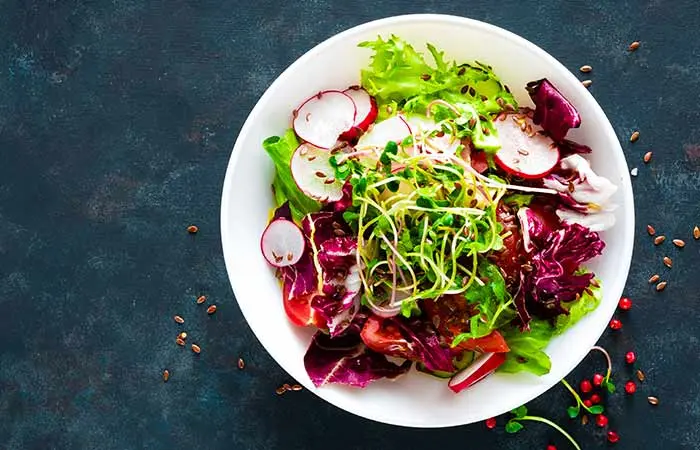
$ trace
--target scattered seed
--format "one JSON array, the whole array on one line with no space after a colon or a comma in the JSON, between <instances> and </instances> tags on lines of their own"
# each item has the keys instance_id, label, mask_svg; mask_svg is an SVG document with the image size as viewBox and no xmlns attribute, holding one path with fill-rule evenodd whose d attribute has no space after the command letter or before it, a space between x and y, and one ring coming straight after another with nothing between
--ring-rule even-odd
<instances>
[{"instance_id":1,"label":"scattered seed","mask_svg":"<svg viewBox=\"0 0 700 450\"><path fill-rule=\"evenodd\" d=\"M638 131L634 131L631 135L629 139L629 141L633 143L637 141L638 140L640 136L640 132Z\"/></svg>"},{"instance_id":2,"label":"scattered seed","mask_svg":"<svg viewBox=\"0 0 700 450\"><path fill-rule=\"evenodd\" d=\"M326 174L320 171L318 171L314 174L318 177L321 178L325 178L326 176Z\"/></svg>"},{"instance_id":3,"label":"scattered seed","mask_svg":"<svg viewBox=\"0 0 700 450\"><path fill-rule=\"evenodd\" d=\"M191 347L192 351L195 353L199 354L201 352L201 348L196 344L192 344Z\"/></svg>"},{"instance_id":4,"label":"scattered seed","mask_svg":"<svg viewBox=\"0 0 700 450\"><path fill-rule=\"evenodd\" d=\"M659 281L660 277L658 274L655 274L651 276L648 281L651 284L653 284Z\"/></svg>"},{"instance_id":5,"label":"scattered seed","mask_svg":"<svg viewBox=\"0 0 700 450\"><path fill-rule=\"evenodd\" d=\"M654 244L656 245L659 245L664 242L666 238L665 237L664 235L659 235L661 236L657 236L654 240Z\"/></svg>"},{"instance_id":6,"label":"scattered seed","mask_svg":"<svg viewBox=\"0 0 700 450\"><path fill-rule=\"evenodd\" d=\"M243 370L245 367L245 361L241 358L239 358L237 362L237 367L238 365L239 370Z\"/></svg>"},{"instance_id":7,"label":"scattered seed","mask_svg":"<svg viewBox=\"0 0 700 450\"><path fill-rule=\"evenodd\" d=\"M643 157L643 161L646 163L649 163L651 160L653 154L650 150L649 152L645 153Z\"/></svg>"},{"instance_id":8,"label":"scattered seed","mask_svg":"<svg viewBox=\"0 0 700 450\"><path fill-rule=\"evenodd\" d=\"M197 304L201 304L205 302L206 300L206 296L202 295L198 297L196 301Z\"/></svg>"},{"instance_id":9,"label":"scattered seed","mask_svg":"<svg viewBox=\"0 0 700 450\"><path fill-rule=\"evenodd\" d=\"M333 177L331 177L324 180L324 184L331 184L335 183L336 179Z\"/></svg>"},{"instance_id":10,"label":"scattered seed","mask_svg":"<svg viewBox=\"0 0 700 450\"><path fill-rule=\"evenodd\" d=\"M583 415L581 419L581 424L583 425L587 425L589 422L589 417L587 415Z\"/></svg>"},{"instance_id":11,"label":"scattered seed","mask_svg":"<svg viewBox=\"0 0 700 450\"><path fill-rule=\"evenodd\" d=\"M654 236L656 233L656 232L655 228L651 225L649 225L651 224L647 225L647 231L650 236Z\"/></svg>"},{"instance_id":12,"label":"scattered seed","mask_svg":"<svg viewBox=\"0 0 700 450\"><path fill-rule=\"evenodd\" d=\"M589 79L587 80L582 81L582 85L587 88L588 88L592 85L593 81Z\"/></svg>"},{"instance_id":13,"label":"scattered seed","mask_svg":"<svg viewBox=\"0 0 700 450\"><path fill-rule=\"evenodd\" d=\"M306 159L310 162L314 161L317 157L316 155L311 155L313 156L310 156Z\"/></svg>"},{"instance_id":14,"label":"scattered seed","mask_svg":"<svg viewBox=\"0 0 700 450\"><path fill-rule=\"evenodd\" d=\"M637 379L641 382L645 381L646 378L644 372L640 369L639 368L636 372Z\"/></svg>"},{"instance_id":15,"label":"scattered seed","mask_svg":"<svg viewBox=\"0 0 700 450\"><path fill-rule=\"evenodd\" d=\"M216 305L210 305L207 309L207 313L210 315L214 314L215 313L217 309Z\"/></svg>"},{"instance_id":16,"label":"scattered seed","mask_svg":"<svg viewBox=\"0 0 700 450\"><path fill-rule=\"evenodd\" d=\"M525 156L529 155L529 152L527 150L523 149L519 149L518 152L521 155Z\"/></svg>"},{"instance_id":17,"label":"scattered seed","mask_svg":"<svg viewBox=\"0 0 700 450\"><path fill-rule=\"evenodd\" d=\"M699 240L700 238L700 228L697 226L695 226L693 230L693 236L695 240Z\"/></svg>"},{"instance_id":18,"label":"scattered seed","mask_svg":"<svg viewBox=\"0 0 700 450\"><path fill-rule=\"evenodd\" d=\"M166 369L165 369L162 376L164 382L167 382L169 379L170 374L168 370Z\"/></svg>"},{"instance_id":19,"label":"scattered seed","mask_svg":"<svg viewBox=\"0 0 700 450\"><path fill-rule=\"evenodd\" d=\"M675 239L672 241L675 246L679 248L683 248L685 246L685 242L683 240L679 239Z\"/></svg>"},{"instance_id":20,"label":"scattered seed","mask_svg":"<svg viewBox=\"0 0 700 450\"><path fill-rule=\"evenodd\" d=\"M636 177L638 174L638 168L634 167L636 168L631 169L631 171L630 172L631 176Z\"/></svg>"},{"instance_id":21,"label":"scattered seed","mask_svg":"<svg viewBox=\"0 0 700 450\"><path fill-rule=\"evenodd\" d=\"M666 256L663 258L663 262L668 268L672 268L673 263L671 258Z\"/></svg>"},{"instance_id":22,"label":"scattered seed","mask_svg":"<svg viewBox=\"0 0 700 450\"><path fill-rule=\"evenodd\" d=\"M187 231L191 234L196 234L198 231L198 227L195 225L191 225L187 227Z\"/></svg>"},{"instance_id":23,"label":"scattered seed","mask_svg":"<svg viewBox=\"0 0 700 450\"><path fill-rule=\"evenodd\" d=\"M174 317L174 321L179 324L183 324L185 322L183 318L181 316L177 315L175 316Z\"/></svg>"},{"instance_id":24,"label":"scattered seed","mask_svg":"<svg viewBox=\"0 0 700 450\"><path fill-rule=\"evenodd\" d=\"M649 404L655 406L659 404L659 400L658 398L653 396L649 396L648 399Z\"/></svg>"},{"instance_id":25,"label":"scattered seed","mask_svg":"<svg viewBox=\"0 0 700 450\"><path fill-rule=\"evenodd\" d=\"M295 384L291 386L291 390L294 391L299 391L303 389L303 387L302 386L298 384Z\"/></svg>"},{"instance_id":26,"label":"scattered seed","mask_svg":"<svg viewBox=\"0 0 700 450\"><path fill-rule=\"evenodd\" d=\"M178 337L176 340L177 345L183 346L185 345L185 341L182 339Z\"/></svg>"},{"instance_id":27,"label":"scattered seed","mask_svg":"<svg viewBox=\"0 0 700 450\"><path fill-rule=\"evenodd\" d=\"M286 391L287 390L283 388L285 387L281 387L277 388L276 391L275 391L277 395L281 395L285 393Z\"/></svg>"},{"instance_id":28,"label":"scattered seed","mask_svg":"<svg viewBox=\"0 0 700 450\"><path fill-rule=\"evenodd\" d=\"M656 285L656 289L658 292L662 291L666 288L667 284L667 282L666 281L662 281Z\"/></svg>"},{"instance_id":29,"label":"scattered seed","mask_svg":"<svg viewBox=\"0 0 700 450\"><path fill-rule=\"evenodd\" d=\"M640 47L640 43L639 41L635 41L631 43L628 48L629 51L632 52L636 50Z\"/></svg>"},{"instance_id":30,"label":"scattered seed","mask_svg":"<svg viewBox=\"0 0 700 450\"><path fill-rule=\"evenodd\" d=\"M592 71L592 67L589 65L584 65L579 68L580 72L584 73L588 73Z\"/></svg>"},{"instance_id":31,"label":"scattered seed","mask_svg":"<svg viewBox=\"0 0 700 450\"><path fill-rule=\"evenodd\" d=\"M344 231L341 229L334 229L333 232L335 236L337 236L342 237L346 235L345 231Z\"/></svg>"},{"instance_id":32,"label":"scattered seed","mask_svg":"<svg viewBox=\"0 0 700 450\"><path fill-rule=\"evenodd\" d=\"M428 74L423 74L422 76L421 74L421 79L425 81L427 81L431 79L431 76Z\"/></svg>"},{"instance_id":33,"label":"scattered seed","mask_svg":"<svg viewBox=\"0 0 700 450\"><path fill-rule=\"evenodd\" d=\"M181 332L178 336L179 339L184 340L187 338L187 333L185 332Z\"/></svg>"},{"instance_id":34,"label":"scattered seed","mask_svg":"<svg viewBox=\"0 0 700 450\"><path fill-rule=\"evenodd\" d=\"M287 391L291 390L292 389L290 385L288 383L284 383L282 387Z\"/></svg>"}]
</instances>

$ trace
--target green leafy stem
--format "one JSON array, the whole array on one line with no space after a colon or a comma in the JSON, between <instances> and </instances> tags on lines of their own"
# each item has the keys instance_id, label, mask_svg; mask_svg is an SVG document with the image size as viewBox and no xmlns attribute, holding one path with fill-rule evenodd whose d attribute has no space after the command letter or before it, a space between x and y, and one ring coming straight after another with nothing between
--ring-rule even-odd
<instances>
[{"instance_id":1,"label":"green leafy stem","mask_svg":"<svg viewBox=\"0 0 700 450\"><path fill-rule=\"evenodd\" d=\"M540 422L550 426L566 437L576 450L581 450L581 448L571 435L568 434L565 430L555 423L548 419L537 416L528 415L527 406L523 405L511 411L514 416L506 423L505 428L507 433L516 433L525 428L521 422L526 421Z\"/></svg>"},{"instance_id":2,"label":"green leafy stem","mask_svg":"<svg viewBox=\"0 0 700 450\"><path fill-rule=\"evenodd\" d=\"M583 403L581 398L578 394L565 379L562 379L561 382L570 392L576 401L576 405L567 408L567 412L570 418L575 418L579 415L581 407L582 407L591 414L599 414L603 413L604 409L603 405L595 405L588 407Z\"/></svg>"}]
</instances>

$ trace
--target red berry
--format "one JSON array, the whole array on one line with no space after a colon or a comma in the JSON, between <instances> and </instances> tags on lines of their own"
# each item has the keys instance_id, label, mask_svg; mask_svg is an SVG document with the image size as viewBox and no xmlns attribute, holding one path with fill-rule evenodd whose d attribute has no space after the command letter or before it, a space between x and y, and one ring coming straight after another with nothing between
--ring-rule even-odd
<instances>
[{"instance_id":1,"label":"red berry","mask_svg":"<svg viewBox=\"0 0 700 450\"><path fill-rule=\"evenodd\" d=\"M636 360L636 356L634 352L632 351L628 352L627 352L625 356L625 360L627 364L633 364Z\"/></svg>"},{"instance_id":2,"label":"red berry","mask_svg":"<svg viewBox=\"0 0 700 450\"><path fill-rule=\"evenodd\" d=\"M610 443L614 443L618 442L620 438L619 437L618 433L617 433L613 431L609 431L607 434L607 438Z\"/></svg>"},{"instance_id":3,"label":"red berry","mask_svg":"<svg viewBox=\"0 0 700 450\"><path fill-rule=\"evenodd\" d=\"M609 324L609 327L614 330L618 330L622 328L622 322L618 319L612 319Z\"/></svg>"},{"instance_id":4,"label":"red berry","mask_svg":"<svg viewBox=\"0 0 700 450\"><path fill-rule=\"evenodd\" d=\"M598 394L594 394L592 395L591 395L590 399L592 403L593 404L598 404L601 402L601 398Z\"/></svg>"},{"instance_id":5,"label":"red berry","mask_svg":"<svg viewBox=\"0 0 700 450\"><path fill-rule=\"evenodd\" d=\"M581 392L586 393L588 393L592 391L592 385L590 381L586 379L584 379L580 384L580 388Z\"/></svg>"},{"instance_id":6,"label":"red berry","mask_svg":"<svg viewBox=\"0 0 700 450\"><path fill-rule=\"evenodd\" d=\"M626 311L630 310L632 306L632 302L629 298L625 297L621 297L618 304L619 309Z\"/></svg>"},{"instance_id":7,"label":"red berry","mask_svg":"<svg viewBox=\"0 0 700 450\"><path fill-rule=\"evenodd\" d=\"M494 417L487 419L485 422L487 428L490 429L494 429L496 426L496 418Z\"/></svg>"},{"instance_id":8,"label":"red berry","mask_svg":"<svg viewBox=\"0 0 700 450\"><path fill-rule=\"evenodd\" d=\"M589 408L593 405L592 404L591 400L587 399L586 400L582 400L584 401L582 402L585 407Z\"/></svg>"},{"instance_id":9,"label":"red berry","mask_svg":"<svg viewBox=\"0 0 700 450\"><path fill-rule=\"evenodd\" d=\"M603 375L599 374L595 374L593 377L593 384L596 386L601 386L604 379Z\"/></svg>"},{"instance_id":10,"label":"red berry","mask_svg":"<svg viewBox=\"0 0 700 450\"><path fill-rule=\"evenodd\" d=\"M602 428L608 425L608 419L605 415L601 414L596 417L596 424L597 426Z\"/></svg>"},{"instance_id":11,"label":"red berry","mask_svg":"<svg viewBox=\"0 0 700 450\"><path fill-rule=\"evenodd\" d=\"M551 444L547 446L546 450L557 450L556 446L555 446Z\"/></svg>"},{"instance_id":12,"label":"red berry","mask_svg":"<svg viewBox=\"0 0 700 450\"><path fill-rule=\"evenodd\" d=\"M636 384L632 381L628 381L625 385L625 390L627 394L634 394L636 391Z\"/></svg>"}]
</instances>

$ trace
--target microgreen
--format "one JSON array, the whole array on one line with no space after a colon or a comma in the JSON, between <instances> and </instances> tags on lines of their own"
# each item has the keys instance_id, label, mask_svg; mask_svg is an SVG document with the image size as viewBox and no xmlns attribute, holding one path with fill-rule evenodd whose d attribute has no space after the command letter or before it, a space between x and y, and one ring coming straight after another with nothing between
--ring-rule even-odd
<instances>
[{"instance_id":1,"label":"microgreen","mask_svg":"<svg viewBox=\"0 0 700 450\"><path fill-rule=\"evenodd\" d=\"M581 449L577 442L563 429L558 425L550 420L539 416L528 415L528 411L527 406L523 405L511 411L514 417L513 417L505 424L505 432L513 434L519 432L524 428L522 421L528 421L539 422L548 425L556 430L569 440L576 450L581 450Z\"/></svg>"},{"instance_id":2,"label":"microgreen","mask_svg":"<svg viewBox=\"0 0 700 450\"><path fill-rule=\"evenodd\" d=\"M576 405L567 408L567 413L571 419L578 417L581 407L585 410L591 414L600 414L604 412L604 407L601 405L595 405L588 407L584 404L581 398L578 394L565 379L562 379L561 382L569 391L572 395L576 401Z\"/></svg>"}]
</instances>

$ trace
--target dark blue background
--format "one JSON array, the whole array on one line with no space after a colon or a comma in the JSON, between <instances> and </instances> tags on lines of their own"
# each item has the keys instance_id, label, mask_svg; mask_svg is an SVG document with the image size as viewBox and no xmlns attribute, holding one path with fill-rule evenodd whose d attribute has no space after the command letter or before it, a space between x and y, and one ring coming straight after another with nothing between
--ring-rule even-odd
<instances>
[{"instance_id":1,"label":"dark blue background","mask_svg":"<svg viewBox=\"0 0 700 450\"><path fill-rule=\"evenodd\" d=\"M634 349L648 378L632 399L619 392L608 401L612 427L621 433L620 449L700 449L699 244L689 234L700 218L700 45L700 3L695 0L603 1L431 1L380 0L369 2L267 0L240 2L206 0L32 1L5 0L0 5L0 447L11 449L89 448L364 449L456 448L544 449L549 442L568 448L562 439L546 427L531 423L515 437L479 424L444 430L403 429L372 423L343 412L304 391L275 396L274 390L289 379L256 341L237 308L224 269L218 228L220 190L230 151L244 119L262 92L287 65L328 36L371 19L408 12L442 12L468 16L500 25L540 45L574 71L584 63L594 66L592 91L606 111L623 145L630 167L640 167L634 183L638 220L635 252L627 292L636 302L619 333L607 333L602 341L614 355L618 386L633 374L622 362L625 351ZM567 419L568 394L559 385L530 405L531 410L563 424L587 448L607 448L603 430ZM171 319L177 312L187 319L184 329L204 348L199 358L173 344L178 328ZM668 243L654 248L644 229L648 222L669 237L683 237L688 244L681 252ZM568 380L575 381L604 367L597 355L585 361ZM192 300L202 292L220 307L210 318ZM659 295L645 281L657 271L670 281L667 290ZM625 48L634 39L642 40L642 47L631 55ZM675 262L672 271L663 267L660 258L667 253ZM201 227L194 238L184 230L192 222ZM642 130L637 144L627 143L631 131ZM645 399L652 393L662 400L655 409ZM248 362L244 372L235 368L239 354ZM640 159L647 150L655 151L650 165ZM160 379L164 367L173 374L167 384Z\"/></svg>"}]
</instances>

